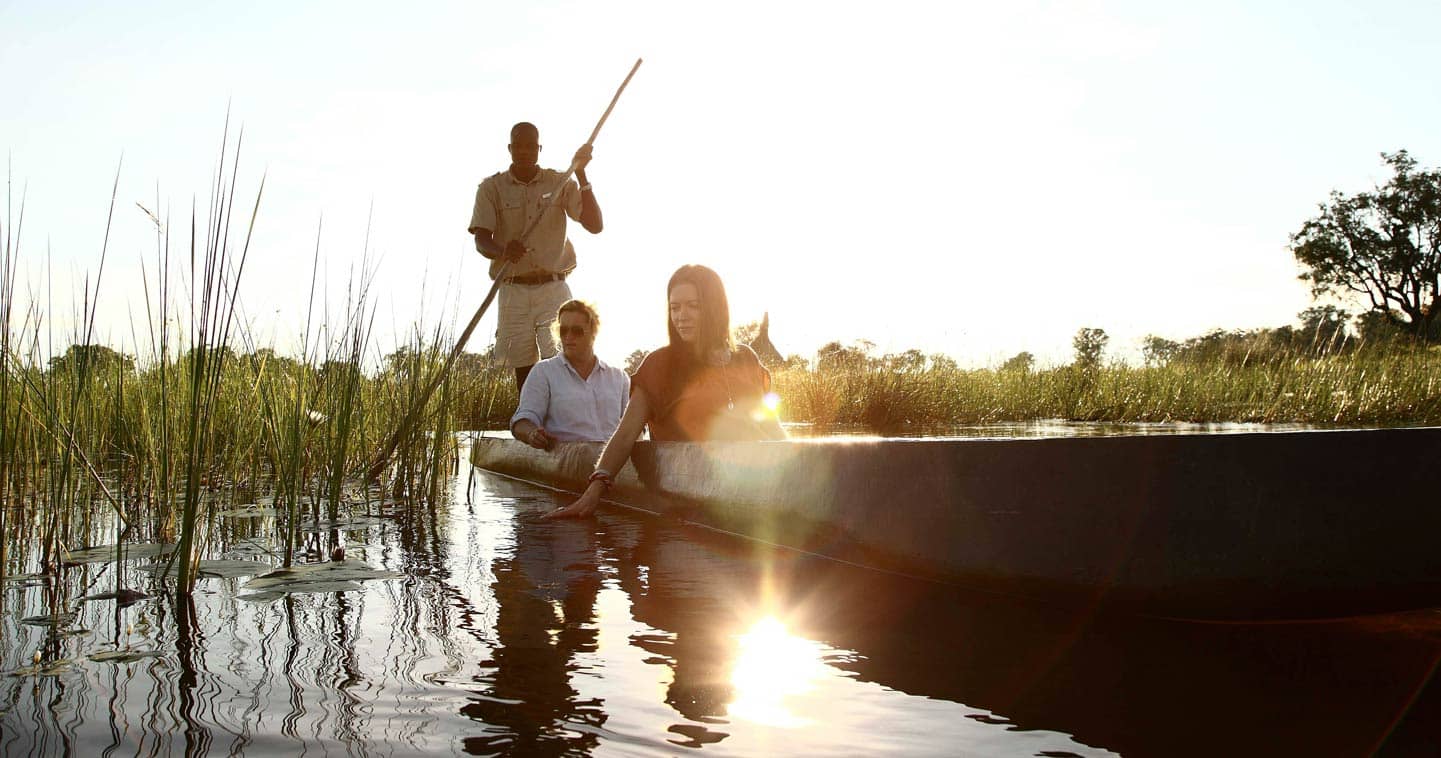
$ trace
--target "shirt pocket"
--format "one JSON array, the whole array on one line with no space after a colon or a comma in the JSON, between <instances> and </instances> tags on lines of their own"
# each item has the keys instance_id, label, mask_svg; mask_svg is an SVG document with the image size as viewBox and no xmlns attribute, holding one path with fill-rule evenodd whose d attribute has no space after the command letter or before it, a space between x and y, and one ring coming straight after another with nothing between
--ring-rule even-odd
<instances>
[{"instance_id":1,"label":"shirt pocket","mask_svg":"<svg viewBox=\"0 0 1441 758\"><path fill-rule=\"evenodd\" d=\"M501 234L507 241L519 235L523 229L526 219L526 204L524 194L516 192L504 193L501 199L501 218L503 225L503 230Z\"/></svg>"}]
</instances>

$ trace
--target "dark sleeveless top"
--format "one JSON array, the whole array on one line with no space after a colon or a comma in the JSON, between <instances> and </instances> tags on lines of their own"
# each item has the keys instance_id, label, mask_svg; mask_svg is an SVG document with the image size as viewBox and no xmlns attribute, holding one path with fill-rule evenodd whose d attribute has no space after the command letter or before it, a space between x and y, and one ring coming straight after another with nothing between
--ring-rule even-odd
<instances>
[{"instance_id":1,"label":"dark sleeveless top","mask_svg":"<svg viewBox=\"0 0 1441 758\"><path fill-rule=\"evenodd\" d=\"M770 389L770 375L749 346L737 346L727 366L700 366L683 382L676 380L674 360L675 356L669 345L651 353L645 358L632 379L632 394L639 388L645 390L650 406L647 422L651 439L657 441L745 440L766 438L751 417L762 409L762 399Z\"/></svg>"}]
</instances>

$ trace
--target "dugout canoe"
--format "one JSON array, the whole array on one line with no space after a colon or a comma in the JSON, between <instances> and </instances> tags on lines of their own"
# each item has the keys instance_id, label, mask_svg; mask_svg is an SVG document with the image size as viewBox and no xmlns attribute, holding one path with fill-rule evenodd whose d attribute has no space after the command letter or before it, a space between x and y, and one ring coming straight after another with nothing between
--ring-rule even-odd
<instances>
[{"instance_id":1,"label":"dugout canoe","mask_svg":"<svg viewBox=\"0 0 1441 758\"><path fill-rule=\"evenodd\" d=\"M737 443L639 443L608 497L609 501L771 543L884 570L986 591L1187 618L1242 619L1321 618L1441 605L1441 505L1437 498L1441 458L1441 428L1010 439L848 439ZM471 463L481 469L570 492L580 492L599 454L599 443L569 443L545 453L508 438L478 437L471 442Z\"/></svg>"}]
</instances>

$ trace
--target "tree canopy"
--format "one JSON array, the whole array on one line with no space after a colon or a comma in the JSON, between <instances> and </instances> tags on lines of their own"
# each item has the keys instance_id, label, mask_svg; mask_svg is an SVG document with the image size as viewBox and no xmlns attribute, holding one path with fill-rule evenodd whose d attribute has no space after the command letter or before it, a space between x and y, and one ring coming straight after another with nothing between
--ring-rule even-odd
<instances>
[{"instance_id":1,"label":"tree canopy","mask_svg":"<svg viewBox=\"0 0 1441 758\"><path fill-rule=\"evenodd\" d=\"M1090 327L1082 327L1073 338L1073 345L1075 357L1074 363L1078 368L1093 369L1099 367L1104 350L1109 340L1109 336L1103 329Z\"/></svg>"},{"instance_id":2,"label":"tree canopy","mask_svg":"<svg viewBox=\"0 0 1441 758\"><path fill-rule=\"evenodd\" d=\"M63 355L52 357L49 361L50 371L54 373L73 373L81 375L100 375L112 373L117 369L128 373L134 369L134 359L130 356L116 351L106 346L92 344L88 345L72 344Z\"/></svg>"},{"instance_id":3,"label":"tree canopy","mask_svg":"<svg viewBox=\"0 0 1441 758\"><path fill-rule=\"evenodd\" d=\"M1328 202L1320 205L1320 215L1307 221L1291 239L1291 250L1305 270L1300 278L1310 282L1313 296L1332 295L1362 297L1371 310L1422 338L1435 334L1432 325L1441 309L1441 171L1420 169L1405 150L1381 156L1395 174L1386 184L1351 196L1333 191Z\"/></svg>"}]
</instances>

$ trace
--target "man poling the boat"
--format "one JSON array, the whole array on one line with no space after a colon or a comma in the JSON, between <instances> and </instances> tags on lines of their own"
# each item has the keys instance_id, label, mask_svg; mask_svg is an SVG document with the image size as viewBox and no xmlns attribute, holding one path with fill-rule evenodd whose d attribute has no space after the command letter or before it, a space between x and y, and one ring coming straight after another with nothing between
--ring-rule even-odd
<instances>
[{"instance_id":1,"label":"man poling the boat","mask_svg":"<svg viewBox=\"0 0 1441 758\"><path fill-rule=\"evenodd\" d=\"M760 440L785 438L777 418L767 405L771 377L749 346L735 345L731 337L728 304L723 283L714 271L701 265L686 265L675 271L667 286L669 344L647 355L632 380L630 401L619 425L607 443L581 497L572 504L547 514L547 518L583 517L591 515L616 474L624 466L641 431L648 427L652 441Z\"/></svg>"},{"instance_id":2,"label":"man poling the boat","mask_svg":"<svg viewBox=\"0 0 1441 758\"><path fill-rule=\"evenodd\" d=\"M494 281L488 293L467 324L445 362L426 384L382 449L366 469L365 478L370 481L378 479L400 442L410 434L420 414L439 385L454 364L503 283L511 264L513 252L501 255L498 267L493 265L490 274ZM642 63L642 59L637 59L584 144L576 154L576 159L588 161L591 153L590 149L626 87ZM523 250L525 242L549 209L561 196L560 190L566 186L577 167L573 165L556 181L556 191L544 194L545 205L516 238ZM517 369L517 388L523 387L525 375ZM477 235L476 242L478 249L483 244ZM536 132L536 152L540 148Z\"/></svg>"},{"instance_id":3,"label":"man poling the boat","mask_svg":"<svg viewBox=\"0 0 1441 758\"><path fill-rule=\"evenodd\" d=\"M491 261L489 275L500 286L495 352L503 364L514 369L517 390L522 390L527 375L538 359L551 358L558 348L551 329L558 307L573 296L565 280L577 265L574 247L567 235L567 217L574 220L593 235L604 230L601 210L586 172L592 156L592 145L584 144L576 151L571 167L578 184L560 172L538 166L541 149L538 127L525 121L512 126L508 148L512 161L509 169L486 178L477 189L468 230L474 237L476 250ZM552 207L564 212L550 213Z\"/></svg>"}]
</instances>

